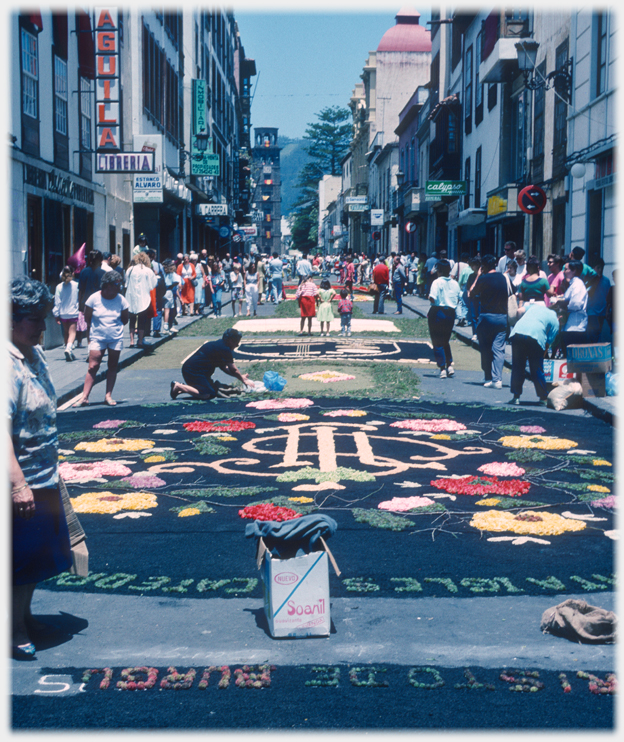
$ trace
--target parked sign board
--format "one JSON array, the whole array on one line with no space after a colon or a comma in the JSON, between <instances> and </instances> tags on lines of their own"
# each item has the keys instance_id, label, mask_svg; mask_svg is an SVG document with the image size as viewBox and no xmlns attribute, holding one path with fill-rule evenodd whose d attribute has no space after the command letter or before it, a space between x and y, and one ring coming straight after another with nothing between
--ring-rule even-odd
<instances>
[{"instance_id":1,"label":"parked sign board","mask_svg":"<svg viewBox=\"0 0 624 742\"><path fill-rule=\"evenodd\" d=\"M371 209L371 222L370 222L372 226L378 226L384 224L384 209Z\"/></svg>"},{"instance_id":2,"label":"parked sign board","mask_svg":"<svg viewBox=\"0 0 624 742\"><path fill-rule=\"evenodd\" d=\"M467 186L466 181L433 180L426 182L425 189L425 200L430 201L437 201L444 197L452 197L465 196L467 192Z\"/></svg>"},{"instance_id":3,"label":"parked sign board","mask_svg":"<svg viewBox=\"0 0 624 742\"><path fill-rule=\"evenodd\" d=\"M227 204L213 204L203 203L201 204L197 204L197 214L204 216L228 216L228 208Z\"/></svg>"},{"instance_id":4,"label":"parked sign board","mask_svg":"<svg viewBox=\"0 0 624 742\"><path fill-rule=\"evenodd\" d=\"M163 203L163 195L162 138L161 133L151 135L134 135L133 143L136 150L152 157L154 162L153 172L149 173L137 172L133 179L133 203Z\"/></svg>"},{"instance_id":5,"label":"parked sign board","mask_svg":"<svg viewBox=\"0 0 624 742\"><path fill-rule=\"evenodd\" d=\"M367 196L350 196L345 198L345 203L348 205L357 204L361 204L365 205L369 202Z\"/></svg>"},{"instance_id":6,"label":"parked sign board","mask_svg":"<svg viewBox=\"0 0 624 742\"><path fill-rule=\"evenodd\" d=\"M352 204L348 204L348 210L351 212L364 212L368 210L367 204L363 203L350 203Z\"/></svg>"}]
</instances>

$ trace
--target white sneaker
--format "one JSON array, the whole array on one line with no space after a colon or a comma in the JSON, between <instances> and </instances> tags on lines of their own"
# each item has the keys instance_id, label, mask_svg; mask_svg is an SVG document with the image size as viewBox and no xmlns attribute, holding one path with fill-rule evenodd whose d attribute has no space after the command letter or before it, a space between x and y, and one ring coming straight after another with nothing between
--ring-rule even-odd
<instances>
[{"instance_id":1,"label":"white sneaker","mask_svg":"<svg viewBox=\"0 0 624 742\"><path fill-rule=\"evenodd\" d=\"M441 369L440 371L439 378L443 379L446 378L447 378L447 373L446 369Z\"/></svg>"},{"instance_id":2,"label":"white sneaker","mask_svg":"<svg viewBox=\"0 0 624 742\"><path fill-rule=\"evenodd\" d=\"M502 387L503 385L501 380L494 382L493 387L497 389L502 389Z\"/></svg>"},{"instance_id":3,"label":"white sneaker","mask_svg":"<svg viewBox=\"0 0 624 742\"><path fill-rule=\"evenodd\" d=\"M478 342L478 339L476 334L471 337L471 342Z\"/></svg>"},{"instance_id":4,"label":"white sneaker","mask_svg":"<svg viewBox=\"0 0 624 742\"><path fill-rule=\"evenodd\" d=\"M491 380L487 381L482 385L486 388L490 388L494 386L494 382Z\"/></svg>"},{"instance_id":5,"label":"white sneaker","mask_svg":"<svg viewBox=\"0 0 624 742\"><path fill-rule=\"evenodd\" d=\"M450 377L454 376L454 368L452 364L447 367L447 373L448 377Z\"/></svg>"},{"instance_id":6,"label":"white sneaker","mask_svg":"<svg viewBox=\"0 0 624 742\"><path fill-rule=\"evenodd\" d=\"M347 332L347 336L351 337L349 336L351 336L351 331L349 331Z\"/></svg>"}]
</instances>

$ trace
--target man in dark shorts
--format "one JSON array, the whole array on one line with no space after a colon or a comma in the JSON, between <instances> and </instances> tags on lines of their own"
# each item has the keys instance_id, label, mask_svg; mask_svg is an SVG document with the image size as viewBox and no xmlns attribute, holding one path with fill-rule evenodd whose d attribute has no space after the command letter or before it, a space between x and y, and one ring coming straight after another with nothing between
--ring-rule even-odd
<instances>
[{"instance_id":1,"label":"man in dark shorts","mask_svg":"<svg viewBox=\"0 0 624 742\"><path fill-rule=\"evenodd\" d=\"M218 367L225 373L238 379L246 385L249 379L248 374L241 374L234 364L233 359L233 351L238 347L243 335L237 330L231 328L226 330L220 340L207 342L185 360L182 366L182 373L185 383L171 381L170 396L175 400L179 394L185 393L190 395L193 399L207 400L217 397L228 398L235 390L211 378Z\"/></svg>"}]
</instances>

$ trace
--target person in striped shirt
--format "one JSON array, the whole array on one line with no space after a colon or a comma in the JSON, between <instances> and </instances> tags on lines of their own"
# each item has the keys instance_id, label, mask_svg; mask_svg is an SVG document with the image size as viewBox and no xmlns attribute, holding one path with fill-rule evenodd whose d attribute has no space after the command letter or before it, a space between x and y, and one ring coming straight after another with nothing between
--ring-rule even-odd
<instances>
[{"instance_id":1,"label":"person in striped shirt","mask_svg":"<svg viewBox=\"0 0 624 742\"><path fill-rule=\"evenodd\" d=\"M308 335L312 335L311 328L312 318L316 316L316 298L319 292L318 288L314 282L311 274L306 276L302 283L298 286L295 297L299 304L301 315L301 322L299 335L304 335L304 327L306 319L308 323Z\"/></svg>"}]
</instances>

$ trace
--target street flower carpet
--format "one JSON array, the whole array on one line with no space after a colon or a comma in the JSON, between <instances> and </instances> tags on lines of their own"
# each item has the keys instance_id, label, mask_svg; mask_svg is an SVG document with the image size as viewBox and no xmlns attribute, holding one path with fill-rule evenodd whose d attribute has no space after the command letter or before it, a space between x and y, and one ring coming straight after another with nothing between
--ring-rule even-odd
<instances>
[{"instance_id":1,"label":"street flower carpet","mask_svg":"<svg viewBox=\"0 0 624 742\"><path fill-rule=\"evenodd\" d=\"M61 472L88 537L91 573L86 578L63 574L41 585L42 590L175 598L263 598L255 559L255 541L244 537L245 526L254 519L284 521L310 513L326 513L339 523L329 545L342 572L339 577L330 569L330 598L485 598L601 594L614 591L615 494L611 428L600 421L540 412L398 398L327 396L325 389L338 390L351 374L308 365L300 369L308 388L319 388L319 394L293 394L293 389L208 403L181 401L91 412L89 429L80 429L79 416L59 415ZM221 728L432 728L612 728L615 676L584 667L537 672L531 666L497 670L428 666L358 665L355 656L350 665L274 667L227 664L192 668L130 668L122 666L67 669L83 684L83 693L63 702L73 706L75 726L167 727L183 707L189 710L181 724L188 728L210 728L213 708ZM32 728L50 712L49 699L16 700L14 723Z\"/></svg>"}]
</instances>

